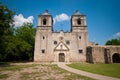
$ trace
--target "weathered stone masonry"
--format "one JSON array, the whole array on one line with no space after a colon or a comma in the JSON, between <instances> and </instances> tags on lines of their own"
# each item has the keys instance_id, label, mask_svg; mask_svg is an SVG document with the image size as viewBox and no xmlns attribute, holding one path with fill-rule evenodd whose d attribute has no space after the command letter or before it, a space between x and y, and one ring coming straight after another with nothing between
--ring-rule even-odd
<instances>
[{"instance_id":1,"label":"weathered stone masonry","mask_svg":"<svg viewBox=\"0 0 120 80\"><path fill-rule=\"evenodd\" d=\"M88 41L88 33L86 21L86 16L82 14L81 15L79 11L75 11L77 12L71 16L71 31L69 32L65 32L62 30L59 32L57 32L53 31L53 19L51 15L50 15L47 10L45 13L38 16L38 23L35 40L34 60L34 61L43 62L87 62L85 61L92 63L106 63L119 62L120 58L120 46L94 46L89 42Z\"/></svg>"}]
</instances>

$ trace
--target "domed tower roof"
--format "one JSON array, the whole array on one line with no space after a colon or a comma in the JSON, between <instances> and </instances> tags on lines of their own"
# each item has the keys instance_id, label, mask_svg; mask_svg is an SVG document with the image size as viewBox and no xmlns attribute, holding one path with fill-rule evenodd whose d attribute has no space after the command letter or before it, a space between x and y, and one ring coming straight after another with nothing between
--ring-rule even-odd
<instances>
[{"instance_id":1,"label":"domed tower roof","mask_svg":"<svg viewBox=\"0 0 120 80\"><path fill-rule=\"evenodd\" d=\"M48 10L44 10L46 11L42 14L45 15L50 15L48 12Z\"/></svg>"},{"instance_id":2,"label":"domed tower roof","mask_svg":"<svg viewBox=\"0 0 120 80\"><path fill-rule=\"evenodd\" d=\"M77 9L75 15L80 15L79 9L78 11Z\"/></svg>"}]
</instances>

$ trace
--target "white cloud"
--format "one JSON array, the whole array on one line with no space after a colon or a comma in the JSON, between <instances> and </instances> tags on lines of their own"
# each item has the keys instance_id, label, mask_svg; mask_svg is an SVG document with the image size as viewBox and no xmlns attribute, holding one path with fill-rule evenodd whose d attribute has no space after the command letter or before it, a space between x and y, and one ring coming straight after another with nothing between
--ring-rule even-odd
<instances>
[{"instance_id":1,"label":"white cloud","mask_svg":"<svg viewBox=\"0 0 120 80\"><path fill-rule=\"evenodd\" d=\"M117 32L114 36L114 37L118 37L119 39L120 35L120 32Z\"/></svg>"},{"instance_id":2,"label":"white cloud","mask_svg":"<svg viewBox=\"0 0 120 80\"><path fill-rule=\"evenodd\" d=\"M57 21L58 22L66 21L70 19L70 16L66 15L68 14L63 13L58 15L57 15L53 18L54 22L54 25Z\"/></svg>"},{"instance_id":3,"label":"white cloud","mask_svg":"<svg viewBox=\"0 0 120 80\"><path fill-rule=\"evenodd\" d=\"M21 14L17 15L15 15L14 18L13 17L15 27L19 27L23 25L23 23L33 23L33 21L34 17L32 16L27 17L29 18L23 18L25 17Z\"/></svg>"}]
</instances>

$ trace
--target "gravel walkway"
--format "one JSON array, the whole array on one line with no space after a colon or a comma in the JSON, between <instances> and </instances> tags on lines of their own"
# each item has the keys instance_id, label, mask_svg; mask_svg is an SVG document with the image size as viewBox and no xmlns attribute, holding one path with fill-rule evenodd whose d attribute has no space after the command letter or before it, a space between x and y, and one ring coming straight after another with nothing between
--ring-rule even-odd
<instances>
[{"instance_id":1,"label":"gravel walkway","mask_svg":"<svg viewBox=\"0 0 120 80\"><path fill-rule=\"evenodd\" d=\"M95 79L100 80L120 80L119 78L108 77L106 76L95 74L92 73L79 70L66 66L66 63L57 63L57 65L61 68L73 73L79 74L85 76Z\"/></svg>"}]
</instances>

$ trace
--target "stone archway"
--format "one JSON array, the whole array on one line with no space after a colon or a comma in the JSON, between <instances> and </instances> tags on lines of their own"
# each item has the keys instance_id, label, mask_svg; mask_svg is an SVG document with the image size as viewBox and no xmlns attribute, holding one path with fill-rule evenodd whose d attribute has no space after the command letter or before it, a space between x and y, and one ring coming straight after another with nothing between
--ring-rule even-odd
<instances>
[{"instance_id":1,"label":"stone archway","mask_svg":"<svg viewBox=\"0 0 120 80\"><path fill-rule=\"evenodd\" d=\"M59 62L65 62L65 54L63 53L59 53Z\"/></svg>"},{"instance_id":2,"label":"stone archway","mask_svg":"<svg viewBox=\"0 0 120 80\"><path fill-rule=\"evenodd\" d=\"M120 54L116 53L114 55L113 53L112 59L113 63L120 63Z\"/></svg>"}]
</instances>

